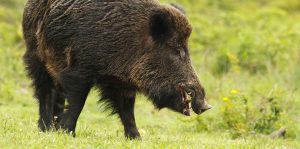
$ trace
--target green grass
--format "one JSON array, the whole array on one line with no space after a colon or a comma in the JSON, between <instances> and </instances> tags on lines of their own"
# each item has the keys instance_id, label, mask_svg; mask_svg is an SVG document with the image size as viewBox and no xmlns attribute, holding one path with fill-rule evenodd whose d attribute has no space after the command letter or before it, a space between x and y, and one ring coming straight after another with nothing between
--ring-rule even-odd
<instances>
[{"instance_id":1,"label":"green grass","mask_svg":"<svg viewBox=\"0 0 300 149\"><path fill-rule=\"evenodd\" d=\"M300 113L299 109L300 103L300 71L299 67L300 61L300 14L300 2L296 0L275 0L271 1L261 0L246 1L234 0L165 0L165 2L173 2L181 4L185 7L194 29L190 43L191 55L193 63L202 83L205 86L210 103L215 107L201 116L194 115L186 117L166 109L159 111L155 110L150 102L142 95L138 95L135 112L137 124L143 139L139 141L129 141L124 138L122 125L116 116L109 117L107 112L103 112L97 103L98 98L93 90L78 121L76 139L61 132L40 133L37 127L38 111L37 101L32 97L32 90L30 86L30 80L26 77L21 57L25 49L22 38L21 23L22 10L26 0L0 0L0 148L136 148L300 148ZM282 127L287 127L287 133L285 138L271 139L268 134ZM273 107L280 109L280 115L274 118ZM275 103L268 103L269 98L273 98ZM256 128L259 123L263 127ZM246 105L242 102L247 99ZM237 90L238 94L231 91Z\"/></svg>"},{"instance_id":2,"label":"green grass","mask_svg":"<svg viewBox=\"0 0 300 149\"><path fill-rule=\"evenodd\" d=\"M36 103L31 101L29 93L24 95L24 99L29 101L22 101L20 100L13 102L6 103L2 105L0 111L3 115L0 119L0 138L0 148L26 148L30 147L35 148L124 148L197 148L201 147L208 148L285 148L295 148L300 145L296 140L288 139L284 139L273 140L266 136L260 135L236 139L232 139L228 133L224 132L210 132L193 130L196 125L189 120L197 116L187 117L183 117L175 113L165 110L159 112L154 110L149 102L148 104L140 95L136 107L137 122L141 132L143 139L142 141L129 141L124 139L122 127L116 117L109 117L105 114L99 111L96 102L96 96L90 96L87 104L78 122L77 137L73 138L61 132L40 133L36 127L37 113Z\"/></svg>"}]
</instances>

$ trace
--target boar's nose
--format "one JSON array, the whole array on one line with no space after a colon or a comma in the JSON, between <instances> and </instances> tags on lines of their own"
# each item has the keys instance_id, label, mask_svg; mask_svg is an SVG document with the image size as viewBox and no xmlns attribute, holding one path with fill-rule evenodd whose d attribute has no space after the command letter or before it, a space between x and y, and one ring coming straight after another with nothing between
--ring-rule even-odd
<instances>
[{"instance_id":1,"label":"boar's nose","mask_svg":"<svg viewBox=\"0 0 300 149\"><path fill-rule=\"evenodd\" d=\"M193 99L192 102L192 107L193 111L197 114L200 114L212 108L212 106L207 103L205 99L200 100L198 99Z\"/></svg>"}]
</instances>

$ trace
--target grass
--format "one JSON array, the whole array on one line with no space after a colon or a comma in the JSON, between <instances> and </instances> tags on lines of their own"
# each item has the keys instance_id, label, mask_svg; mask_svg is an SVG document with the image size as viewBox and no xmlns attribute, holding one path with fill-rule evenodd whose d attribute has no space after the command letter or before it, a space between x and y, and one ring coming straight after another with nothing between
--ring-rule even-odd
<instances>
[{"instance_id":1,"label":"grass","mask_svg":"<svg viewBox=\"0 0 300 149\"><path fill-rule=\"evenodd\" d=\"M124 138L122 125L116 116L110 117L107 112L103 112L97 103L98 98L96 92L93 90L79 119L77 127L77 137L73 138L62 132L56 132L40 133L37 127L38 111L37 101L33 99L29 80L25 75L24 67L21 58L24 52L24 46L21 29L21 16L25 0L0 0L0 135L0 148L150 148L300 148L300 113L299 109L300 103L300 70L298 66L300 62L300 21L300 2L296 0L283 1L279 0L270 1L260 0L247 1L231 0L165 0L165 2L173 2L181 4L185 7L194 29L190 45L192 59L201 81L207 91L207 95L214 108L200 116L194 115L186 117L168 110L156 111L143 95L138 96L135 110L137 123L143 139L139 141L129 141ZM272 108L266 101L272 97L276 102L276 106L280 109L280 115L276 121L269 121L269 117L273 117ZM268 134L282 127L287 127L287 133L285 138L271 139ZM272 126L258 129L253 127L259 122L267 122L262 124ZM247 99L247 104L241 104L240 97ZM232 112L231 116L226 116L226 112ZM240 103L231 105L227 102ZM242 121L247 114L246 122ZM245 110L249 110L248 114Z\"/></svg>"},{"instance_id":2,"label":"grass","mask_svg":"<svg viewBox=\"0 0 300 149\"><path fill-rule=\"evenodd\" d=\"M77 133L77 137L73 138L61 132L40 133L36 127L37 113L37 106L35 102L30 101L30 94L26 95L28 101L13 102L2 105L0 111L3 115L0 119L0 138L0 148L88 148L201 148L276 148L295 148L300 145L296 140L284 139L271 139L267 136L254 136L236 139L232 139L228 133L224 132L198 132L194 130L194 124L189 122L191 117L184 117L175 113L165 110L160 112L154 111L150 103L145 102L140 95L136 108L137 122L141 132L143 139L142 141L129 141L124 139L122 127L116 117L108 117L106 113L99 112L99 108L96 104L95 93L92 93L78 123ZM192 118L197 116L193 115Z\"/></svg>"}]
</instances>

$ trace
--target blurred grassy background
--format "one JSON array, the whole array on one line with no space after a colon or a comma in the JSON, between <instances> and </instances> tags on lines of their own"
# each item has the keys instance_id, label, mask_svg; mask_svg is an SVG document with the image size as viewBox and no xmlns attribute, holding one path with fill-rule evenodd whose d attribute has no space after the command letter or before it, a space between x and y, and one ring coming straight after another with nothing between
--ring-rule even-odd
<instances>
[{"instance_id":1,"label":"blurred grassy background","mask_svg":"<svg viewBox=\"0 0 300 149\"><path fill-rule=\"evenodd\" d=\"M137 122L143 137L143 141L125 141L122 128L116 117L109 117L99 109L96 103L98 98L95 92L92 93L78 123L78 137L74 139L64 134L51 132L46 134L39 133L36 124L38 111L36 102L33 98L29 80L25 75L22 57L25 48L22 37L21 18L25 0L0 0L0 136L0 148L15 147L27 148L32 147L92 148L96 147L111 148L120 147L133 148L197 148L201 147L210 148L300 148L300 91L300 20L300 0L294 0L189 0L164 0L164 2L170 2L182 5L185 9L193 27L193 33L190 42L191 58L200 78L207 91L207 95L214 108L200 116L184 117L168 110L156 111L146 98L140 95L136 106ZM286 128L287 132L285 138L271 139L268 135L282 127Z\"/></svg>"}]
</instances>

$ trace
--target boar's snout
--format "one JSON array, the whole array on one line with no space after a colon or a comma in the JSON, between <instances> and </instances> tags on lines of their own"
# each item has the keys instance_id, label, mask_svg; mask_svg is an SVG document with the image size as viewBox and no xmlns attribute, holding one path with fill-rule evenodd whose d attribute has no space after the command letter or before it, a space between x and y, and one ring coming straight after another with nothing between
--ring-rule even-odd
<instances>
[{"instance_id":1,"label":"boar's snout","mask_svg":"<svg viewBox=\"0 0 300 149\"><path fill-rule=\"evenodd\" d=\"M205 98L205 93L203 88L199 89L199 87L195 87L194 85L187 85L179 84L180 90L182 97L182 99L185 104L186 105L184 111L183 109L183 114L186 115L190 115L190 110L189 112L190 106L196 114L200 114L212 108L212 106L208 104ZM188 97L189 95L190 99L189 101Z\"/></svg>"},{"instance_id":2,"label":"boar's snout","mask_svg":"<svg viewBox=\"0 0 300 149\"><path fill-rule=\"evenodd\" d=\"M212 108L212 106L207 103L206 100L207 99L198 99L196 98L192 100L192 107L193 111L197 114L200 114Z\"/></svg>"}]
</instances>

